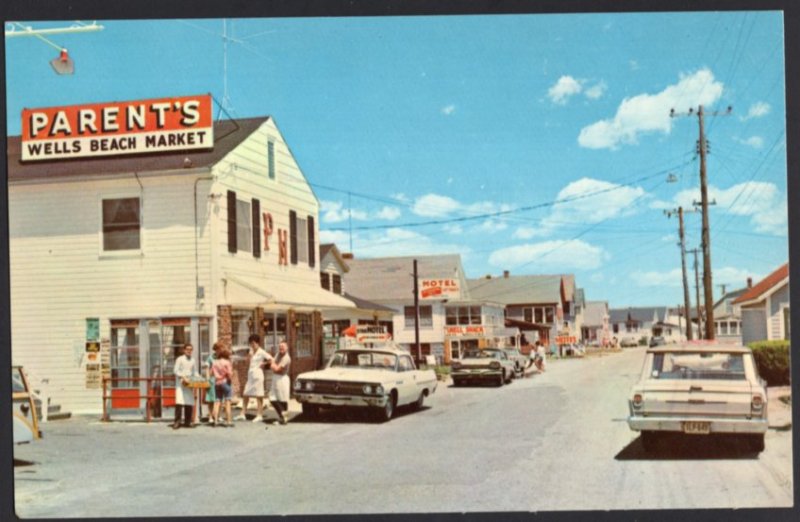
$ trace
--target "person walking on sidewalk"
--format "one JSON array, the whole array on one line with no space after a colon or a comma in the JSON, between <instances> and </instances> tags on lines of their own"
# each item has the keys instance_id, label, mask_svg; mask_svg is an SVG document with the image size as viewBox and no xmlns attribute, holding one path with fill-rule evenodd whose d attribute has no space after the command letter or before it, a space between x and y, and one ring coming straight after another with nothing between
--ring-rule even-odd
<instances>
[{"instance_id":1,"label":"person walking on sidewalk","mask_svg":"<svg viewBox=\"0 0 800 522\"><path fill-rule=\"evenodd\" d=\"M271 362L270 367L274 375L272 379L270 394L270 402L277 413L280 424L286 424L287 420L286 413L291 389L289 373L291 359L288 353L288 344L282 341L279 345L279 355Z\"/></svg>"},{"instance_id":2,"label":"person walking on sidewalk","mask_svg":"<svg viewBox=\"0 0 800 522\"><path fill-rule=\"evenodd\" d=\"M187 343L183 348L183 354L176 359L173 370L176 379L175 388L175 417L172 428L177 429L181 427L181 410L183 413L183 427L192 428L193 415L194 395L192 388L188 387L191 377L196 374L195 362L192 358L193 346Z\"/></svg>"},{"instance_id":3,"label":"person walking on sidewalk","mask_svg":"<svg viewBox=\"0 0 800 522\"><path fill-rule=\"evenodd\" d=\"M246 385L243 394L243 402L241 414L236 417L236 420L245 420L248 404L250 398L255 398L257 405L257 412L253 422L263 422L263 412L265 389L265 378L262 366L266 363L271 363L273 359L260 345L261 339L258 334L251 334L248 340L250 347L250 358Z\"/></svg>"},{"instance_id":4,"label":"person walking on sidewalk","mask_svg":"<svg viewBox=\"0 0 800 522\"><path fill-rule=\"evenodd\" d=\"M218 355L212 364L211 371L215 380L215 400L213 408L213 421L212 426L224 426L233 427L231 407L231 381L233 372L233 368L230 359L230 352L218 342L214 346L214 352ZM224 401L227 424L223 424L220 420L220 406Z\"/></svg>"}]
</instances>

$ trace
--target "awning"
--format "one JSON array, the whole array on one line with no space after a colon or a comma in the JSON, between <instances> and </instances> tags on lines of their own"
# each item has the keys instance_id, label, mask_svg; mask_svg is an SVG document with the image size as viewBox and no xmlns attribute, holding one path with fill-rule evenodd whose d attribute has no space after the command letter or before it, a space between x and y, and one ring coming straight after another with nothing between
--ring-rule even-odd
<instances>
[{"instance_id":1,"label":"awning","mask_svg":"<svg viewBox=\"0 0 800 522\"><path fill-rule=\"evenodd\" d=\"M261 307L266 309L279 310L290 308L301 310L336 309L355 308L355 304L349 300L313 284L273 279L259 279L227 274L223 278L223 303L230 305L248 307Z\"/></svg>"}]
</instances>

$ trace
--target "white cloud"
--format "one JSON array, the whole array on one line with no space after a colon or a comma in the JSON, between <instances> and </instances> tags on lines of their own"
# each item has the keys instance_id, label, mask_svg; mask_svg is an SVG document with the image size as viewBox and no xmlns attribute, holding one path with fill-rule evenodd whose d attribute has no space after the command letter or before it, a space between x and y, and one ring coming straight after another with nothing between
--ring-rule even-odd
<instances>
[{"instance_id":1,"label":"white cloud","mask_svg":"<svg viewBox=\"0 0 800 522\"><path fill-rule=\"evenodd\" d=\"M635 271L630 274L630 278L640 287L682 287L682 270L677 268L666 272L650 271Z\"/></svg>"},{"instance_id":2,"label":"white cloud","mask_svg":"<svg viewBox=\"0 0 800 522\"><path fill-rule=\"evenodd\" d=\"M764 144L763 138L759 136L752 136L749 138L743 139L736 137L732 138L738 143L749 146L753 148L758 149L762 148Z\"/></svg>"},{"instance_id":3,"label":"white cloud","mask_svg":"<svg viewBox=\"0 0 800 522\"><path fill-rule=\"evenodd\" d=\"M708 200L716 200L716 205L710 209L722 210L728 213L739 216L749 216L752 224L757 232L779 235L787 234L787 200L774 183L750 181L735 185L727 189L720 189L714 186L708 186ZM687 208L691 208L694 201L700 202L700 189L692 189L679 192L674 198L675 204Z\"/></svg>"},{"instance_id":4,"label":"white cloud","mask_svg":"<svg viewBox=\"0 0 800 522\"><path fill-rule=\"evenodd\" d=\"M450 223L443 225L443 230L448 233L454 235L459 235L463 233L463 228L461 225L453 223Z\"/></svg>"},{"instance_id":5,"label":"white cloud","mask_svg":"<svg viewBox=\"0 0 800 522\"><path fill-rule=\"evenodd\" d=\"M610 258L609 254L603 249L580 240L558 240L503 248L492 252L488 260L490 265L506 269L512 269L525 265L530 265L538 272L556 271L560 272L585 269L595 269L601 266L603 262Z\"/></svg>"},{"instance_id":6,"label":"white cloud","mask_svg":"<svg viewBox=\"0 0 800 522\"><path fill-rule=\"evenodd\" d=\"M491 218L484 221L478 228L479 230L488 232L493 233L501 231L508 227L507 223L496 219Z\"/></svg>"},{"instance_id":7,"label":"white cloud","mask_svg":"<svg viewBox=\"0 0 800 522\"><path fill-rule=\"evenodd\" d=\"M749 108L748 113L744 116L739 118L742 122L753 118L757 118L762 117L766 115L771 111L771 107L768 103L759 101L755 103Z\"/></svg>"},{"instance_id":8,"label":"white cloud","mask_svg":"<svg viewBox=\"0 0 800 522\"><path fill-rule=\"evenodd\" d=\"M672 234L668 234L661 237L661 241L666 242L677 242L679 239L676 235Z\"/></svg>"},{"instance_id":9,"label":"white cloud","mask_svg":"<svg viewBox=\"0 0 800 522\"><path fill-rule=\"evenodd\" d=\"M540 234L548 233L562 224L592 224L616 217L630 215L636 212L635 201L645 195L644 189L637 187L630 187L590 178L583 178L569 184L558 193L557 200L568 200L554 206L549 216L545 217L540 224Z\"/></svg>"},{"instance_id":10,"label":"white cloud","mask_svg":"<svg viewBox=\"0 0 800 522\"><path fill-rule=\"evenodd\" d=\"M587 98L594 99L598 99L604 94L607 89L607 84L603 81L601 81L596 84L586 89L584 93Z\"/></svg>"},{"instance_id":11,"label":"white cloud","mask_svg":"<svg viewBox=\"0 0 800 522\"><path fill-rule=\"evenodd\" d=\"M401 215L401 211L396 207L385 206L375 214L375 219L391 220L389 221L398 219Z\"/></svg>"},{"instance_id":12,"label":"white cloud","mask_svg":"<svg viewBox=\"0 0 800 522\"><path fill-rule=\"evenodd\" d=\"M453 114L454 113L456 109L455 105L451 104L446 106L441 109L441 113L445 115L445 116L449 116Z\"/></svg>"},{"instance_id":13,"label":"white cloud","mask_svg":"<svg viewBox=\"0 0 800 522\"><path fill-rule=\"evenodd\" d=\"M748 276L755 282L761 280L764 276L760 274L756 274L750 271L732 267L724 267L714 269L712 275L714 284L725 284L728 290L734 290L746 287ZM720 297L716 295L717 290L715 288L715 298Z\"/></svg>"},{"instance_id":14,"label":"white cloud","mask_svg":"<svg viewBox=\"0 0 800 522\"><path fill-rule=\"evenodd\" d=\"M699 105L710 105L719 100L723 90L723 84L715 80L710 69L702 69L690 75L681 75L678 84L669 86L658 94L642 94L623 100L613 118L599 121L585 127L580 132L578 142L583 147L597 149L607 148L616 149L622 144L636 144L639 134L654 132L670 133L672 123L669 110L683 111Z\"/></svg>"},{"instance_id":15,"label":"white cloud","mask_svg":"<svg viewBox=\"0 0 800 522\"><path fill-rule=\"evenodd\" d=\"M322 200L321 203L322 220L328 223L338 223L348 220L349 216L348 209L344 208L343 203L339 202ZM363 221L368 220L368 216L366 212L358 209L352 209L352 220Z\"/></svg>"},{"instance_id":16,"label":"white cloud","mask_svg":"<svg viewBox=\"0 0 800 522\"><path fill-rule=\"evenodd\" d=\"M629 67L631 71L635 71L640 69L638 62L635 60L629 60Z\"/></svg>"},{"instance_id":17,"label":"white cloud","mask_svg":"<svg viewBox=\"0 0 800 522\"><path fill-rule=\"evenodd\" d=\"M451 215L461 207L460 203L452 198L431 193L417 198L412 208L412 212L420 216L427 217L443 217Z\"/></svg>"},{"instance_id":18,"label":"white cloud","mask_svg":"<svg viewBox=\"0 0 800 522\"><path fill-rule=\"evenodd\" d=\"M390 196L391 198L403 203L410 203L410 199L403 193L395 193Z\"/></svg>"},{"instance_id":19,"label":"white cloud","mask_svg":"<svg viewBox=\"0 0 800 522\"><path fill-rule=\"evenodd\" d=\"M582 88L581 84L574 78L570 76L561 76L557 82L548 91L548 96L552 102L561 105L566 104L568 98L581 92Z\"/></svg>"},{"instance_id":20,"label":"white cloud","mask_svg":"<svg viewBox=\"0 0 800 522\"><path fill-rule=\"evenodd\" d=\"M590 277L590 281L597 283L603 282L605 279L605 275L601 272L593 272Z\"/></svg>"},{"instance_id":21,"label":"white cloud","mask_svg":"<svg viewBox=\"0 0 800 522\"><path fill-rule=\"evenodd\" d=\"M516 229L512 235L512 238L519 239L529 239L538 236L543 235L541 230L533 227L521 226Z\"/></svg>"},{"instance_id":22,"label":"white cloud","mask_svg":"<svg viewBox=\"0 0 800 522\"><path fill-rule=\"evenodd\" d=\"M453 243L447 243L416 232L397 228L392 228L382 231L358 231L353 233L353 250L357 257L366 258L390 256L405 256L412 252L420 255L452 253L457 252L463 255L470 253L471 249L467 246ZM320 230L320 243L335 243L343 253L349 251L350 237L348 231L338 231Z\"/></svg>"}]
</instances>

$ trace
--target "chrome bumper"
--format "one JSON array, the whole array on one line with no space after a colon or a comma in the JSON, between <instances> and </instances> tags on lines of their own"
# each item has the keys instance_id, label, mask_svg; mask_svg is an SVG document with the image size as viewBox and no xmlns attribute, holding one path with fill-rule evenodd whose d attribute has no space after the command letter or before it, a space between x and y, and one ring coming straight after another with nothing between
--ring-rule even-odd
<instances>
[{"instance_id":1,"label":"chrome bumper","mask_svg":"<svg viewBox=\"0 0 800 522\"><path fill-rule=\"evenodd\" d=\"M765 433L768 429L768 420L764 418L745 419L741 418L695 417L684 417L630 416L627 420L630 430L641 431L645 430L683 432L683 423L688 421L693 422L710 422L710 433Z\"/></svg>"},{"instance_id":2,"label":"chrome bumper","mask_svg":"<svg viewBox=\"0 0 800 522\"><path fill-rule=\"evenodd\" d=\"M387 395L379 396L334 395L319 394L295 391L295 397L298 402L319 405L342 406L371 407L382 407L386 405L387 399Z\"/></svg>"}]
</instances>

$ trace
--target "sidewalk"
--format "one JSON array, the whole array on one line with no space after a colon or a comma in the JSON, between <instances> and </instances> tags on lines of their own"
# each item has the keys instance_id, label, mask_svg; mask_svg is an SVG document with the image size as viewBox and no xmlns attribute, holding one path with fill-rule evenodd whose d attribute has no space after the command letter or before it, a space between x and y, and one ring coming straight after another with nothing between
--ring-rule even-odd
<instances>
[{"instance_id":1,"label":"sidewalk","mask_svg":"<svg viewBox=\"0 0 800 522\"><path fill-rule=\"evenodd\" d=\"M780 400L781 397L787 396L791 397L791 386L777 386L768 388L768 406L769 428L776 430L783 431L791 429L792 425L792 418L791 405Z\"/></svg>"}]
</instances>

